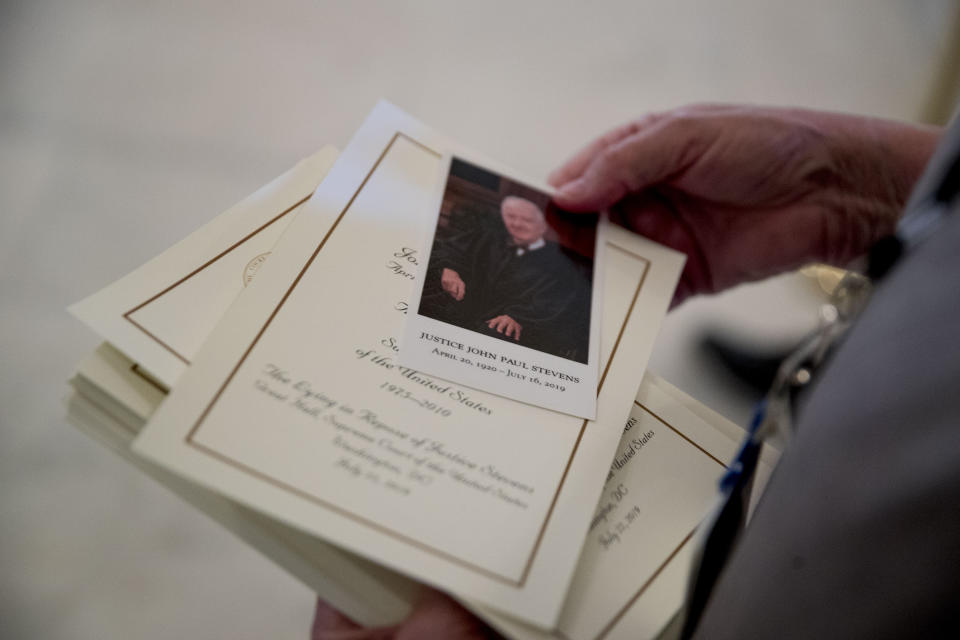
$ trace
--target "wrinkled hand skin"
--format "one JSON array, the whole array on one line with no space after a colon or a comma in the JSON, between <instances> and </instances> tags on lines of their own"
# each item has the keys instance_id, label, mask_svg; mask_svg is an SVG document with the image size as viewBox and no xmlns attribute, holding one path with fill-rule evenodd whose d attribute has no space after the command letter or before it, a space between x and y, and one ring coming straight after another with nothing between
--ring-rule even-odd
<instances>
[{"instance_id":1,"label":"wrinkled hand skin","mask_svg":"<svg viewBox=\"0 0 960 640\"><path fill-rule=\"evenodd\" d=\"M444 268L441 275L441 288L457 301L462 301L465 295L466 289L465 284L457 272L448 268Z\"/></svg>"},{"instance_id":2,"label":"wrinkled hand skin","mask_svg":"<svg viewBox=\"0 0 960 640\"><path fill-rule=\"evenodd\" d=\"M504 314L495 317L487 321L487 325L490 329L495 330L499 333L503 334L507 337L512 337L514 340L519 342L522 329L522 325L509 316Z\"/></svg>"},{"instance_id":3,"label":"wrinkled hand skin","mask_svg":"<svg viewBox=\"0 0 960 640\"><path fill-rule=\"evenodd\" d=\"M673 304L695 294L717 292L743 282L756 280L817 261L844 267L864 253L874 242L893 231L908 196L941 135L942 129L849 115L794 109L728 105L696 105L649 115L611 131L584 148L549 177L552 185L558 188L557 205L573 211L610 210L612 219L639 233L688 255L687 262Z\"/></svg>"},{"instance_id":4,"label":"wrinkled hand skin","mask_svg":"<svg viewBox=\"0 0 960 640\"><path fill-rule=\"evenodd\" d=\"M432 590L427 590L417 605L405 621L398 625L365 629L348 619L322 600L318 600L311 633L311 640L462 640L501 639L500 635L490 629L471 613L442 593Z\"/></svg>"}]
</instances>

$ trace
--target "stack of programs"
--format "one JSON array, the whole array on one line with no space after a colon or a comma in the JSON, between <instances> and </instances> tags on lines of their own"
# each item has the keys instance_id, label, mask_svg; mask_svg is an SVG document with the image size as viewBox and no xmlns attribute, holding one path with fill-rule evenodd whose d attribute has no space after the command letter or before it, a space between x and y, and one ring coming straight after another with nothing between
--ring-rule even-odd
<instances>
[{"instance_id":1,"label":"stack of programs","mask_svg":"<svg viewBox=\"0 0 960 640\"><path fill-rule=\"evenodd\" d=\"M715 489L742 431L650 373L643 373L684 261L677 253L605 222L603 215L572 215L554 206L548 189L465 150L386 102L376 107L343 152L326 147L146 264L70 309L106 340L77 369L68 408L70 421L237 534L359 623L381 626L404 618L425 583L452 595L508 638L651 638L662 634L680 607L694 533L715 499Z\"/></svg>"}]
</instances>

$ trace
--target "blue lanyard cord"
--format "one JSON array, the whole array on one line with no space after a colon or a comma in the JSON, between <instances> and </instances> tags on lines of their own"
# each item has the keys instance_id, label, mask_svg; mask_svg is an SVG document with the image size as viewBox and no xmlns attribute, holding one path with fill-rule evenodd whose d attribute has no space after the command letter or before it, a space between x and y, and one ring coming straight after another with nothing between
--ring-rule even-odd
<instances>
[{"instance_id":1,"label":"blue lanyard cord","mask_svg":"<svg viewBox=\"0 0 960 640\"><path fill-rule=\"evenodd\" d=\"M747 432L738 452L719 482L719 501L713 517L703 521L704 533L699 559L692 568L685 613L684 628L680 638L690 638L697 625L711 593L746 523L751 491L764 439L775 432L788 439L792 434L790 411L791 399L796 390L808 384L814 371L824 362L834 342L841 337L869 295L869 283L860 275L848 275L838 286L832 303L821 308L821 327L804 340L797 350L784 360L768 395L758 403Z\"/></svg>"},{"instance_id":2,"label":"blue lanyard cord","mask_svg":"<svg viewBox=\"0 0 960 640\"><path fill-rule=\"evenodd\" d=\"M766 417L768 403L767 399L763 399L756 406L747 434L742 443L739 451L720 480L719 487L721 493L728 495L732 491L745 475L752 475L753 471L746 463L751 459L756 463L756 454L753 449L759 449L760 444L756 436Z\"/></svg>"},{"instance_id":3,"label":"blue lanyard cord","mask_svg":"<svg viewBox=\"0 0 960 640\"><path fill-rule=\"evenodd\" d=\"M711 593L744 526L749 505L749 498L763 440L757 436L766 418L768 404L765 398L758 403L747 434L738 453L719 482L722 504L711 522L704 522L703 526L710 526L709 531L703 540L699 563L693 570L687 596L684 624L680 637L689 638L694 632Z\"/></svg>"}]
</instances>

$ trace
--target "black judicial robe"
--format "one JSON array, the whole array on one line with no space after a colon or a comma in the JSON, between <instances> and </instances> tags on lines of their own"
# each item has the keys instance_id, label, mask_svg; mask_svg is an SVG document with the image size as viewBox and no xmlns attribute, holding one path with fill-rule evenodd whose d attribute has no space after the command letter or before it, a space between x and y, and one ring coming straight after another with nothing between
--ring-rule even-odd
<instances>
[{"instance_id":1,"label":"black judicial robe","mask_svg":"<svg viewBox=\"0 0 960 640\"><path fill-rule=\"evenodd\" d=\"M517 255L517 248L506 233L493 230L478 230L436 243L431 258L420 314L505 340L514 341L485 326L488 320L507 314L522 326L520 345L586 363L588 354L590 297L592 266L584 259L549 241L542 247ZM440 279L444 267L456 271L465 283L465 297L459 302L442 290Z\"/></svg>"}]
</instances>

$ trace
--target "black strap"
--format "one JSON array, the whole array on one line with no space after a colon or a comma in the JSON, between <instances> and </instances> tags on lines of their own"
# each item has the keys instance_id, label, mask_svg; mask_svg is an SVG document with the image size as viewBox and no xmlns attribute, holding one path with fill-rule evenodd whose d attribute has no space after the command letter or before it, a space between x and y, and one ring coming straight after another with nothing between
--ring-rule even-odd
<instances>
[{"instance_id":1,"label":"black strap","mask_svg":"<svg viewBox=\"0 0 960 640\"><path fill-rule=\"evenodd\" d=\"M886 236L873 245L869 251L867 274L874 281L880 281L899 260L905 252L914 246L931 232L951 208L950 206L960 190L960 153L955 153L951 163L947 167L936 188L930 196L915 205L903 217L898 225L895 235Z\"/></svg>"}]
</instances>

